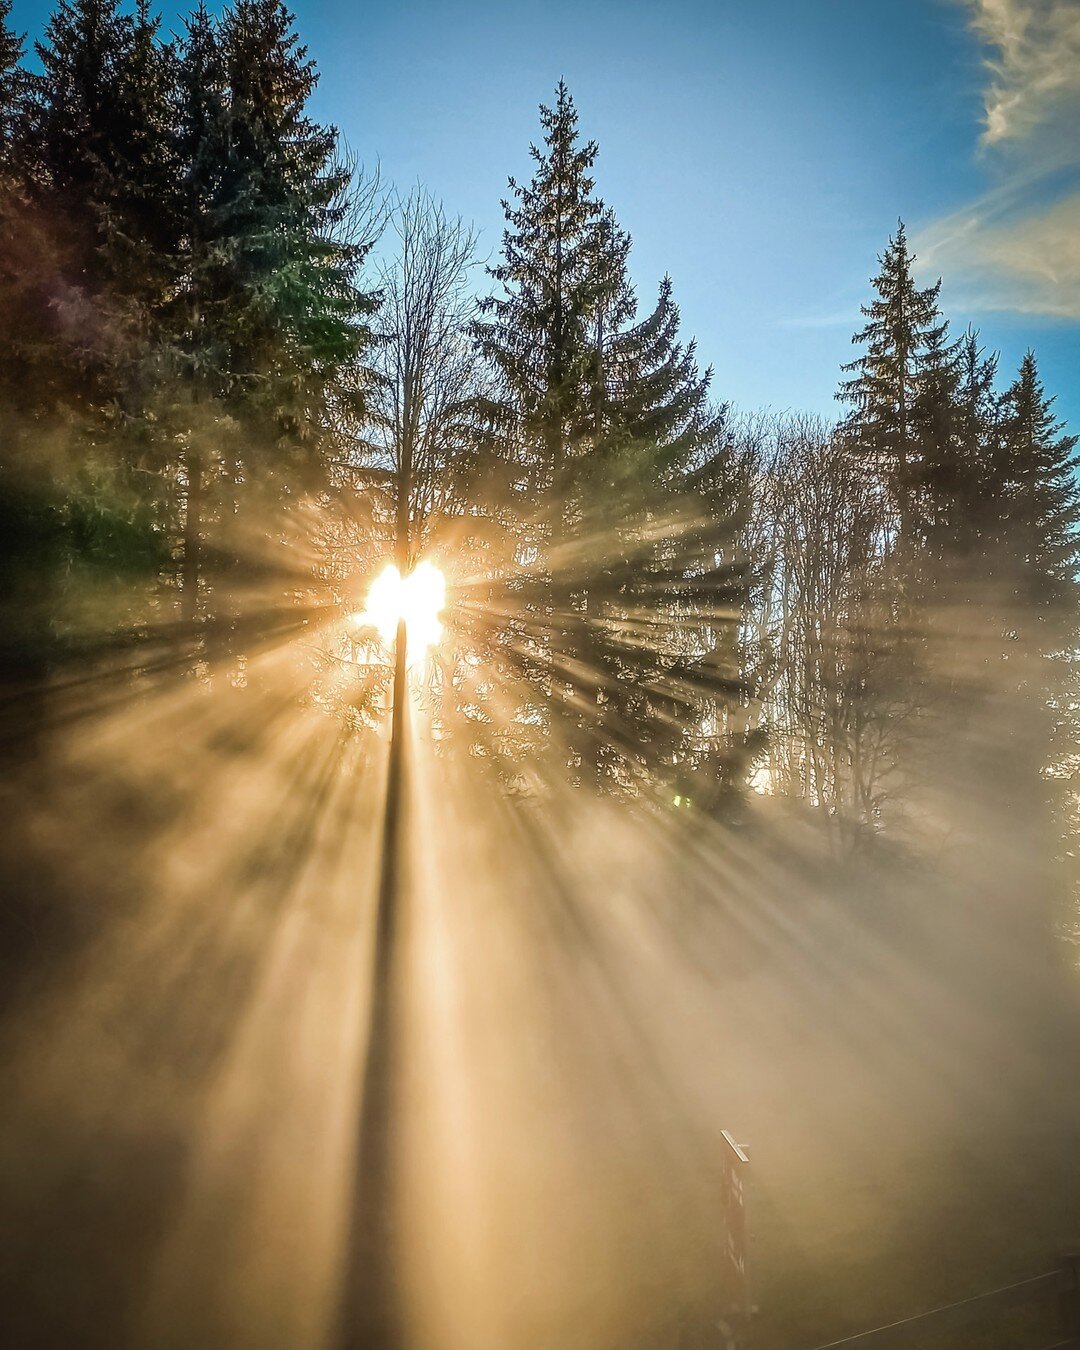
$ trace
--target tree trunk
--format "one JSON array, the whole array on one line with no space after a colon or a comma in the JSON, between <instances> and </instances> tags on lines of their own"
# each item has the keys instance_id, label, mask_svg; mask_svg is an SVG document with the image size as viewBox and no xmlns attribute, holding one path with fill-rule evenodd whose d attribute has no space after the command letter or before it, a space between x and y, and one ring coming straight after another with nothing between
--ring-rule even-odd
<instances>
[{"instance_id":1,"label":"tree trunk","mask_svg":"<svg viewBox=\"0 0 1080 1350\"><path fill-rule=\"evenodd\" d=\"M181 577L181 610L183 621L193 624L198 614L199 587L201 564L201 538L203 490L201 457L197 451L189 450L186 458L187 490L184 531L184 544Z\"/></svg>"}]
</instances>

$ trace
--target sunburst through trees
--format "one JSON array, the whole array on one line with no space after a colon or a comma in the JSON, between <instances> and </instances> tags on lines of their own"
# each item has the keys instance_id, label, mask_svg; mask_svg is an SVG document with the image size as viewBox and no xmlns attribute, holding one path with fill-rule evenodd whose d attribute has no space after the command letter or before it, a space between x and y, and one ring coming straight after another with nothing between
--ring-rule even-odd
<instances>
[{"instance_id":1,"label":"sunburst through trees","mask_svg":"<svg viewBox=\"0 0 1080 1350\"><path fill-rule=\"evenodd\" d=\"M628 233L598 191L601 162L564 82L542 108L529 181L510 179L501 245L484 266L475 230L420 188L402 194L359 169L309 109L318 74L280 0L236 0L217 16L201 5L172 36L145 4L60 0L31 62L0 0L0 532L3 550L4 956L0 1341L20 1347L481 1350L701 1346L752 1300L734 1276L717 1141L725 1128L761 1142L765 1284L754 1345L839 1329L803 1290L781 1218L814 1226L833 1211L806 1183L864 1147L858 1121L896 1121L915 1104L930 1136L965 1112L1045 1099L1040 1036L1059 1027L1074 819L1077 457L1030 354L1011 384L973 331L951 334L937 285L919 286L903 225L885 245L837 420L734 413L685 335L669 277L640 303Z\"/></svg>"}]
</instances>

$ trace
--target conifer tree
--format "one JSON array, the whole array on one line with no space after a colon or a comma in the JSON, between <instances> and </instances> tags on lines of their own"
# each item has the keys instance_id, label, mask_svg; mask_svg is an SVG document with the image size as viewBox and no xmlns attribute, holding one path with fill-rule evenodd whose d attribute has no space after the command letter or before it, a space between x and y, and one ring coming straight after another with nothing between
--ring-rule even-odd
<instances>
[{"instance_id":1,"label":"conifer tree","mask_svg":"<svg viewBox=\"0 0 1080 1350\"><path fill-rule=\"evenodd\" d=\"M1045 394L1033 352L1026 353L1015 380L1004 396L1000 426L1002 471L1008 496L1008 536L1016 572L1016 599L1035 652L1046 657L1058 654L1073 637L1078 593L1076 571L1080 548L1076 527L1080 524L1080 487L1076 478L1080 457L1075 452L1080 437L1068 434L1053 413L1053 399Z\"/></svg>"},{"instance_id":2,"label":"conifer tree","mask_svg":"<svg viewBox=\"0 0 1080 1350\"><path fill-rule=\"evenodd\" d=\"M502 260L492 271L503 292L487 301L476 336L502 384L503 400L496 412L506 458L516 461L531 511L522 511L527 547L540 550L540 587L522 594L541 636L527 672L554 682L555 706L566 699L571 758L583 780L615 785L644 771L671 778L689 766L688 740L701 738L704 690L719 693L719 646L717 612L730 609L740 584L731 571L721 583L717 528L731 532L732 494L717 467L724 450L724 418L708 405L709 374L698 371L693 348L678 341L678 312L666 279L654 310L641 319L627 269L630 239L594 192L595 141L579 142L576 110L564 83L559 85L554 108L541 108L544 144L531 150L536 169L528 186L512 182Z\"/></svg>"},{"instance_id":3,"label":"conifer tree","mask_svg":"<svg viewBox=\"0 0 1080 1350\"><path fill-rule=\"evenodd\" d=\"M1000 616L994 584L1002 538L1002 494L995 461L995 432L998 399L994 387L996 356L985 357L976 332L970 329L958 342L931 344L924 364L924 385L920 395L918 437L922 531L922 602L928 611L938 610L937 628L949 652L944 661L954 693L965 647L972 665L982 660Z\"/></svg>"},{"instance_id":4,"label":"conifer tree","mask_svg":"<svg viewBox=\"0 0 1080 1350\"><path fill-rule=\"evenodd\" d=\"M969 475L979 483L978 501L968 503L975 526L981 532L983 553L989 556L995 536L998 488L995 459L996 432L1000 413L1000 401L996 388L998 357L996 353L987 354L980 345L978 331L969 327L958 345L955 426L962 459L969 467Z\"/></svg>"},{"instance_id":5,"label":"conifer tree","mask_svg":"<svg viewBox=\"0 0 1080 1350\"><path fill-rule=\"evenodd\" d=\"M1001 608L998 582L1006 529L1003 479L1000 473L997 432L1000 399L995 389L997 357L983 353L976 331L970 329L953 348L947 375L937 382L941 412L925 425L923 486L927 524L927 550L932 564L927 575L926 605L948 611L946 642L952 651L946 660L951 688L956 692L957 676L966 658L970 670L980 671L1000 654Z\"/></svg>"},{"instance_id":6,"label":"conifer tree","mask_svg":"<svg viewBox=\"0 0 1080 1350\"><path fill-rule=\"evenodd\" d=\"M57 374L54 363L40 361L42 346L55 325L48 311L51 254L50 241L41 235L41 221L35 219L26 194L32 170L32 156L26 143L26 125L32 82L24 66L25 40L10 28L11 0L0 0L0 303L4 320L0 327L0 417L7 426L34 406L49 402L47 394ZM49 363L53 368L51 377L46 373Z\"/></svg>"},{"instance_id":7,"label":"conifer tree","mask_svg":"<svg viewBox=\"0 0 1080 1350\"><path fill-rule=\"evenodd\" d=\"M175 206L174 76L172 48L160 40L159 22L142 0L132 14L122 13L114 0L61 0L37 49L43 71L33 79L23 144L34 230L47 232L55 256L50 317L71 397L91 420L113 419L97 439L112 444L114 464L158 469L160 462L145 462L146 418L164 307L175 290L178 246Z\"/></svg>"},{"instance_id":8,"label":"conifer tree","mask_svg":"<svg viewBox=\"0 0 1080 1350\"><path fill-rule=\"evenodd\" d=\"M228 335L230 391L250 409L261 413L278 434L296 444L313 439L319 398L336 370L359 351L367 336L359 319L373 307L354 283L363 250L334 237L347 212L348 172L335 161L337 130L314 123L305 108L319 77L294 32L292 16L279 0L240 0L223 18L220 40L228 93L227 142L221 182L212 215L217 248L206 279L211 294L209 322L222 325Z\"/></svg>"},{"instance_id":9,"label":"conifer tree","mask_svg":"<svg viewBox=\"0 0 1080 1350\"><path fill-rule=\"evenodd\" d=\"M868 321L852 340L866 347L864 354L843 368L851 377L842 382L838 397L853 406L845 424L845 432L856 451L871 460L885 480L892 499L901 541L907 539L917 520L916 495L921 476L916 439L917 409L926 380L924 368L946 361L945 326L938 309L940 282L921 290L915 285L912 270L914 257L909 250L902 221L880 260L880 271L872 281L878 295L861 311Z\"/></svg>"},{"instance_id":10,"label":"conifer tree","mask_svg":"<svg viewBox=\"0 0 1080 1350\"><path fill-rule=\"evenodd\" d=\"M138 0L131 22L127 44L119 55L119 89L118 125L112 139L112 154L116 163L115 202L104 223L111 230L107 245L112 258L113 286L121 292L127 304L140 306L149 326L148 340L154 345L165 304L175 289L180 241L176 186L180 167L176 141L176 54L173 44L161 41L160 19L150 12L149 0Z\"/></svg>"},{"instance_id":11,"label":"conifer tree","mask_svg":"<svg viewBox=\"0 0 1080 1350\"><path fill-rule=\"evenodd\" d=\"M8 191L16 176L17 139L29 85L28 75L23 64L25 40L10 27L12 0L0 0L0 190Z\"/></svg>"},{"instance_id":12,"label":"conifer tree","mask_svg":"<svg viewBox=\"0 0 1080 1350\"><path fill-rule=\"evenodd\" d=\"M578 142L578 115L566 85L560 81L554 107L540 107L543 144L529 149L537 168L526 186L510 180L511 200L502 202L507 221L500 263L490 270L504 292L484 302L485 320L476 327L481 350L494 366L506 387L506 408L512 419L511 436L531 482L538 488L561 484L568 460L579 450L590 427L589 373L594 359L593 326L601 320L601 300L615 289L611 278L602 273L600 262L618 255L619 239L595 192L591 172L599 149L594 141Z\"/></svg>"},{"instance_id":13,"label":"conifer tree","mask_svg":"<svg viewBox=\"0 0 1080 1350\"><path fill-rule=\"evenodd\" d=\"M950 532L958 525L967 482L964 471L970 467L965 461L958 428L958 393L960 374L958 345L950 342L945 321L928 335L920 360L919 382L910 417L910 479L909 522L917 544L936 556L949 547Z\"/></svg>"},{"instance_id":14,"label":"conifer tree","mask_svg":"<svg viewBox=\"0 0 1080 1350\"><path fill-rule=\"evenodd\" d=\"M48 636L62 554L62 518L52 495L50 477L37 460L33 421L50 404L56 365L41 358L52 330L48 311L49 251L34 234L25 193L28 164L22 137L30 82L24 66L24 41L10 26L11 0L0 0L0 681L29 695L24 702L24 730L31 738L40 704L33 691L41 691L47 669ZM52 379L42 376L51 365Z\"/></svg>"},{"instance_id":15,"label":"conifer tree","mask_svg":"<svg viewBox=\"0 0 1080 1350\"><path fill-rule=\"evenodd\" d=\"M1053 910L1062 899L1057 865L1065 804L1061 798L1063 771L1075 757L1075 656L1079 615L1077 569L1080 553L1077 436L1066 434L1042 385L1034 355L1029 351L1001 402L994 432L994 465L998 488L999 537L994 546L995 628L988 679L991 698L977 748L982 752L979 791L991 875L987 887L995 928L1006 937L1010 957L1023 950L1037 979L1045 968L1034 959L1050 959Z\"/></svg>"},{"instance_id":16,"label":"conifer tree","mask_svg":"<svg viewBox=\"0 0 1080 1350\"><path fill-rule=\"evenodd\" d=\"M312 122L305 109L318 75L293 29L293 18L278 0L241 0L216 24L201 6L185 33L180 72L179 142L184 253L183 281L175 309L175 339L190 401L200 406L186 440L183 471L185 510L182 581L185 614L194 617L205 531L215 515L218 530L228 533L238 510L259 500L272 512L324 481L322 445L327 400L339 375L368 341L365 320L374 303L356 284L365 248L340 236L349 207L349 173L336 160L337 131ZM224 567L236 576L236 543L222 537L214 548Z\"/></svg>"},{"instance_id":17,"label":"conifer tree","mask_svg":"<svg viewBox=\"0 0 1080 1350\"><path fill-rule=\"evenodd\" d=\"M43 70L35 82L34 135L40 176L58 198L81 204L90 203L100 178L112 165L111 135L115 130L119 99L118 76L131 29L131 18L120 13L118 0L60 0L46 28L43 40L34 44Z\"/></svg>"},{"instance_id":18,"label":"conifer tree","mask_svg":"<svg viewBox=\"0 0 1080 1350\"><path fill-rule=\"evenodd\" d=\"M730 470L726 410L709 404L711 371L698 371L694 345L679 342L679 315L669 278L663 279L655 308L639 320L633 291L626 282L620 312L624 326L612 334L597 373L597 419L584 471L580 506L585 537L606 540L608 557L596 560L581 591L581 606L588 619L582 640L601 683L590 729L591 746L622 745L621 753L665 773L703 804L730 772L736 756L733 741L716 753L722 737L715 736L712 756L688 753L687 744L700 742L700 725L719 721L740 692L733 678L736 629L730 617L741 605L745 579L732 548L740 503ZM605 776L604 751L593 765L601 781Z\"/></svg>"},{"instance_id":19,"label":"conifer tree","mask_svg":"<svg viewBox=\"0 0 1080 1350\"><path fill-rule=\"evenodd\" d=\"M121 300L157 302L168 284L164 259L171 255L171 185L174 178L171 49L159 41L159 23L142 0L133 15L121 11L117 0L61 0L36 48L43 70L35 80L30 139L39 191L49 207L62 214L72 249L68 280L94 308Z\"/></svg>"},{"instance_id":20,"label":"conifer tree","mask_svg":"<svg viewBox=\"0 0 1080 1350\"><path fill-rule=\"evenodd\" d=\"M162 456L147 415L155 328L173 277L169 198L172 104L168 49L159 41L158 24L144 3L127 15L111 0L61 0L36 48L43 69L33 78L19 137L24 164L24 208L20 235L37 256L27 297L37 301L37 313L26 326L22 349L42 377L32 380L39 403L64 421L68 453L66 481L53 485L62 496L69 551L66 586L73 600L82 586L122 582L140 599L145 593L135 575L150 586L163 557L163 496L146 488L161 481Z\"/></svg>"},{"instance_id":21,"label":"conifer tree","mask_svg":"<svg viewBox=\"0 0 1080 1350\"><path fill-rule=\"evenodd\" d=\"M235 433L222 414L220 403L228 389L228 336L225 324L209 322L218 299L212 283L218 252L216 213L225 169L228 105L225 72L217 25L201 3L187 20L178 55L176 149L179 173L176 194L177 224L181 253L178 288L169 310L170 362L175 378L171 392L177 404L172 420L181 446L178 479L182 502L180 582L182 616L190 623L199 615L201 577L211 480L220 461L220 451Z\"/></svg>"},{"instance_id":22,"label":"conifer tree","mask_svg":"<svg viewBox=\"0 0 1080 1350\"><path fill-rule=\"evenodd\" d=\"M506 220L500 261L489 271L502 291L484 300L475 332L479 351L492 369L500 393L490 408L488 455L511 465L518 485L516 508L521 555L535 560L519 586L517 600L531 616L520 662L527 679L544 688L553 677L568 700L573 695L567 651L572 631L581 634L572 596L571 546L567 537L573 514L574 481L595 422L596 335L619 284L601 266L626 254L622 239L596 193L592 171L599 149L594 141L580 142L576 107L564 82L559 82L554 107L540 106L543 142L529 147L535 171L526 185L509 179L510 195L502 204Z\"/></svg>"},{"instance_id":23,"label":"conifer tree","mask_svg":"<svg viewBox=\"0 0 1080 1350\"><path fill-rule=\"evenodd\" d=\"M936 745L936 735L924 735L927 709L934 702L933 643L927 627L927 602L941 578L941 567L932 559L948 549L949 500L955 491L956 449L954 426L957 355L938 307L940 283L920 290L915 283L905 229L902 222L879 259L880 269L872 281L876 295L861 311L867 321L852 341L863 346L863 354L843 367L848 377L841 382L837 397L851 408L838 430L841 442L869 479L881 504L875 564L867 571L864 613L876 616L871 641L878 655L872 678L860 688L858 715L867 726L892 727L886 776L906 790L892 795L899 801L909 797L912 782L925 777L925 745Z\"/></svg>"},{"instance_id":24,"label":"conifer tree","mask_svg":"<svg viewBox=\"0 0 1080 1350\"><path fill-rule=\"evenodd\" d=\"M31 166L33 200L39 219L49 219L58 254L57 339L68 348L64 358L74 374L83 376L81 389L69 378L72 390L86 405L114 400L117 389L112 377L113 333L107 318L107 260L103 249L113 204L111 191L116 179L112 144L120 122L120 73L131 32L131 19L121 14L115 0L60 0L36 49L42 69L35 77L27 121L26 155Z\"/></svg>"}]
</instances>

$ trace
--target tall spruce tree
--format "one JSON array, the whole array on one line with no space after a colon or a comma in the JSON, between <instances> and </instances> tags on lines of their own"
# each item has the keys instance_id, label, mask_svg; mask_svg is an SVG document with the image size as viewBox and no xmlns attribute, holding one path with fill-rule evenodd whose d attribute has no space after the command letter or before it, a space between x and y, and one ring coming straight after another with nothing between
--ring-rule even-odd
<instances>
[{"instance_id":1,"label":"tall spruce tree","mask_svg":"<svg viewBox=\"0 0 1080 1350\"><path fill-rule=\"evenodd\" d=\"M927 364L941 375L946 327L937 308L941 282L920 290L915 284L905 228L902 221L879 260L881 269L873 281L877 296L861 311L868 321L852 340L866 347L863 355L843 367L851 377L842 382L838 396L852 407L843 427L853 447L876 465L892 497L900 540L905 542L916 525L920 476L916 430L919 402L927 381Z\"/></svg>"},{"instance_id":2,"label":"tall spruce tree","mask_svg":"<svg viewBox=\"0 0 1080 1350\"><path fill-rule=\"evenodd\" d=\"M169 273L174 248L172 200L176 166L173 148L173 77L171 48L159 40L159 23L142 0L132 15L121 10L117 0L61 0L37 49L43 72L35 80L30 139L39 191L48 205L62 216L71 252L68 281L97 313L107 309L107 322L116 325L125 306L159 304L172 283Z\"/></svg>"},{"instance_id":3,"label":"tall spruce tree","mask_svg":"<svg viewBox=\"0 0 1080 1350\"><path fill-rule=\"evenodd\" d=\"M529 481L536 487L562 486L568 460L579 452L590 430L589 376L595 357L594 326L602 321L603 299L610 297L617 285L602 266L619 255L620 238L596 193L591 173L599 149L594 141L579 142L577 113L566 84L559 82L554 107L540 106L543 145L529 147L536 169L528 185L510 179L511 199L502 203L506 218L501 261L490 271L504 293L487 299L476 331L481 350L492 363L506 387L505 409L511 419L506 429Z\"/></svg>"},{"instance_id":4,"label":"tall spruce tree","mask_svg":"<svg viewBox=\"0 0 1080 1350\"><path fill-rule=\"evenodd\" d=\"M138 0L131 22L128 40L118 59L119 104L118 124L112 138L112 154L116 162L115 204L102 214L110 236L106 243L112 258L113 286L121 291L127 304L139 306L150 346L157 345L163 310L177 285L177 256L180 246L176 185L180 166L176 145L177 99L176 53L173 43L162 41L160 19L151 12L148 0Z\"/></svg>"},{"instance_id":5,"label":"tall spruce tree","mask_svg":"<svg viewBox=\"0 0 1080 1350\"><path fill-rule=\"evenodd\" d=\"M958 395L960 374L959 345L948 340L947 324L943 321L927 337L920 361L919 381L910 418L910 451L909 480L911 484L909 519L915 542L935 558L951 548L956 527L964 517L961 508L968 486L978 481L970 476L959 435Z\"/></svg>"},{"instance_id":6,"label":"tall spruce tree","mask_svg":"<svg viewBox=\"0 0 1080 1350\"><path fill-rule=\"evenodd\" d=\"M965 502L965 508L970 514L972 532L979 536L981 554L989 560L999 531L999 480L996 470L995 450L1000 407L996 384L999 360L996 353L987 354L980 344L978 331L969 327L958 345L958 373L956 389L955 429L961 462L967 466L967 476L979 483L976 499Z\"/></svg>"},{"instance_id":7,"label":"tall spruce tree","mask_svg":"<svg viewBox=\"0 0 1080 1350\"><path fill-rule=\"evenodd\" d=\"M361 319L373 306L355 284L363 250L335 236L348 211L348 171L336 161L337 131L311 121L305 108L319 76L293 28L293 17L279 0L240 0L223 18L220 40L228 93L227 144L218 198L211 212L217 248L206 279L211 298L208 322L220 322L228 336L229 368L226 374L232 393L251 412L260 413L279 438L296 445L315 439L320 402L337 369L354 357L368 337Z\"/></svg>"},{"instance_id":8,"label":"tall spruce tree","mask_svg":"<svg viewBox=\"0 0 1080 1350\"><path fill-rule=\"evenodd\" d=\"M573 632L581 633L574 609L572 547L568 537L574 512L574 481L596 421L590 377L595 375L595 333L617 284L603 273L602 262L618 257L622 241L596 193L592 171L599 149L594 141L580 142L576 107L564 82L559 82L554 106L539 108L543 142L529 147L535 170L528 184L509 179L510 195L502 204L506 220L500 260L490 271L500 290L483 301L475 332L479 351L491 367L500 392L491 409L488 453L513 466L518 492L510 510L516 514L520 557L532 560L516 587L516 601L527 615L518 658L528 684L569 701L575 698L573 671L582 672L582 662L567 659ZM540 699L548 717L556 705L549 699Z\"/></svg>"},{"instance_id":9,"label":"tall spruce tree","mask_svg":"<svg viewBox=\"0 0 1080 1350\"><path fill-rule=\"evenodd\" d=\"M600 684L588 726L593 772L600 781L619 775L619 760L629 759L679 785L679 795L705 803L730 784L743 736L724 736L719 729L741 700L735 658L737 614L746 590L741 561L733 548L741 502L731 470L726 410L709 404L711 371L697 368L694 344L679 341L679 312L666 277L653 310L640 319L632 289L626 284L621 327L611 334L604 354L597 352L596 424L584 467L580 510L585 537L604 541L581 589L583 644Z\"/></svg>"},{"instance_id":10,"label":"tall spruce tree","mask_svg":"<svg viewBox=\"0 0 1080 1350\"><path fill-rule=\"evenodd\" d=\"M978 787L982 849L980 882L1002 955L1012 972L1021 953L1025 970L1014 973L1015 997L1029 997L1041 1004L1049 988L1054 913L1064 901L1059 863L1068 807L1062 796L1075 754L1075 655L1080 614L1077 567L1080 556L1080 493L1076 436L1066 434L1040 381L1035 357L1029 351L1001 401L992 437L998 537L993 550L993 640L987 672L988 706L975 746L981 760Z\"/></svg>"},{"instance_id":11,"label":"tall spruce tree","mask_svg":"<svg viewBox=\"0 0 1080 1350\"><path fill-rule=\"evenodd\" d=\"M1080 458L1075 452L1080 437L1065 434L1064 424L1053 415L1053 398L1047 396L1040 380L1035 355L1029 351L1023 359L1017 377L1004 396L1000 428L1002 457L1001 464L1009 500L1009 535L1017 569L1017 601L1030 624L1037 651L1047 656L1060 652L1064 642L1071 640L1078 596L1076 572L1080 548L1076 527L1080 524L1080 485L1077 481Z\"/></svg>"},{"instance_id":12,"label":"tall spruce tree","mask_svg":"<svg viewBox=\"0 0 1080 1350\"><path fill-rule=\"evenodd\" d=\"M716 535L719 528L731 540L732 492L718 465L725 455L724 418L708 406L709 372L698 372L693 346L678 341L678 312L666 279L654 310L641 319L627 269L630 239L594 192L595 141L579 141L577 114L565 84L559 83L554 108L541 107L543 145L530 148L536 167L529 185L512 182L502 260L491 272L503 291L488 301L476 334L503 387L496 423L502 427L506 458L516 461L529 506L522 514L526 549L539 552L539 587L519 591L539 638L523 668L550 688L549 709L565 708L571 763L583 780L611 785L640 780L640 773L676 780L691 764L690 742L702 750L704 722L714 716L731 663L717 654L735 625L718 617L737 610L740 582Z\"/></svg>"},{"instance_id":13,"label":"tall spruce tree","mask_svg":"<svg viewBox=\"0 0 1080 1350\"><path fill-rule=\"evenodd\" d=\"M373 299L359 288L359 270L365 248L342 236L349 207L349 174L336 158L337 132L312 121L305 108L319 77L294 31L292 15L278 0L241 0L216 24L202 7L193 14L184 39L180 75L181 209L184 245L183 281L176 308L176 342L195 412L184 455L185 514L182 577L185 614L194 618L208 530L217 531L218 591L239 576L235 521L260 506L274 513L325 481L323 445L327 401L341 372L366 344Z\"/></svg>"},{"instance_id":14,"label":"tall spruce tree","mask_svg":"<svg viewBox=\"0 0 1080 1350\"><path fill-rule=\"evenodd\" d=\"M120 235L116 193L123 174L116 152L126 102L121 78L134 27L131 17L120 12L117 0L60 0L36 49L42 70L33 81L33 98L28 119L27 154L33 166L33 197L40 215L51 217L62 272L56 309L61 333L69 347L66 359L86 377L85 400L101 405L117 397L118 387L115 367L119 354L117 327L112 321L109 239Z\"/></svg>"},{"instance_id":15,"label":"tall spruce tree","mask_svg":"<svg viewBox=\"0 0 1080 1350\"><path fill-rule=\"evenodd\" d=\"M5 191L10 189L17 177L17 140L29 86L29 77L23 64L25 39L10 27L12 0L0 0L0 190Z\"/></svg>"},{"instance_id":16,"label":"tall spruce tree","mask_svg":"<svg viewBox=\"0 0 1080 1350\"><path fill-rule=\"evenodd\" d=\"M174 278L170 204L172 116L170 53L145 2L126 14L111 0L61 0L36 48L42 69L33 79L21 140L26 163L26 224L50 270L45 315L36 336L60 374L45 378L44 389L53 388L54 415L65 421L67 462L62 489L69 551L66 591L78 611L80 591L128 590L132 605L120 607L129 618L143 611L164 556L164 500L146 486L162 484L163 452L148 416L156 326ZM91 621L73 612L57 627Z\"/></svg>"},{"instance_id":17,"label":"tall spruce tree","mask_svg":"<svg viewBox=\"0 0 1080 1350\"><path fill-rule=\"evenodd\" d=\"M1075 451L1080 437L1066 434L1041 383L1034 354L1028 352L1003 400L999 431L1002 474L1005 494L1004 578L1006 585L1005 631L1017 712L1013 727L1014 780L1019 788L1027 780L1030 798L1040 802L1047 794L1035 784L1055 753L1054 730L1071 723L1062 704L1080 620L1080 589L1076 578L1080 553L1080 485L1077 480L1080 458Z\"/></svg>"},{"instance_id":18,"label":"tall spruce tree","mask_svg":"<svg viewBox=\"0 0 1080 1350\"><path fill-rule=\"evenodd\" d=\"M32 81L24 66L25 40L10 27L11 0L0 0L0 300L4 321L0 326L0 418L7 429L8 461L11 453L12 421L50 401L45 396L51 382L45 373L50 363L56 378L55 364L41 360L43 347L54 326L48 309L52 278L51 240L42 234L42 220L35 218L26 192L32 174L33 154L25 139Z\"/></svg>"},{"instance_id":19,"label":"tall spruce tree","mask_svg":"<svg viewBox=\"0 0 1080 1350\"><path fill-rule=\"evenodd\" d=\"M228 126L228 101L224 62L217 25L203 3L188 17L179 48L177 71L177 117L176 148L179 171L176 196L180 250L179 282L169 314L173 379L170 391L176 405L172 420L177 432L179 455L177 474L182 509L180 575L181 613L189 624L199 617L206 524L214 504L224 448L236 430L224 414L223 400L228 390L229 343L227 325L209 320L220 311L221 295L214 285L220 271L219 252L223 245L216 220L226 163Z\"/></svg>"},{"instance_id":20,"label":"tall spruce tree","mask_svg":"<svg viewBox=\"0 0 1080 1350\"><path fill-rule=\"evenodd\" d=\"M53 325L49 322L50 259L32 222L25 191L29 167L23 136L30 81L23 64L24 40L10 26L11 0L0 0L0 625L0 684L31 694L20 711L25 728L34 724L41 703L32 694L43 686L50 623L62 557L62 517L54 496L50 473L40 463L35 420L52 402L56 365L45 358ZM41 378L51 366L53 379Z\"/></svg>"},{"instance_id":21,"label":"tall spruce tree","mask_svg":"<svg viewBox=\"0 0 1080 1350\"><path fill-rule=\"evenodd\" d=\"M957 343L936 342L929 344L918 408L919 485L922 601L943 647L940 664L954 696L958 694L962 665L980 671L1000 615L994 583L1002 541L1002 490L996 470L995 439L998 400L994 387L996 356L985 357L975 331L969 330Z\"/></svg>"},{"instance_id":22,"label":"tall spruce tree","mask_svg":"<svg viewBox=\"0 0 1080 1350\"><path fill-rule=\"evenodd\" d=\"M878 654L873 677L860 688L858 714L867 725L891 726L888 767L882 772L898 790L891 795L905 813L911 784L925 776L924 721L932 696L926 602L935 585L928 559L943 539L942 501L934 505L931 479L947 495L946 481L952 477L954 394L956 382L956 354L938 307L940 283L921 289L915 285L905 227L901 221L879 259L879 271L872 281L876 295L861 311L867 322L853 338L865 351L846 366L837 397L851 408L838 429L841 442L872 483L881 505L875 564L867 573L866 613L876 615L872 642Z\"/></svg>"},{"instance_id":23,"label":"tall spruce tree","mask_svg":"<svg viewBox=\"0 0 1080 1350\"><path fill-rule=\"evenodd\" d=\"M1001 465L1007 498L1008 546L1005 553L1012 570L1012 605L1006 634L1016 667L1016 699L1020 714L1010 726L1007 813L1020 824L1034 815L1038 844L1059 854L1061 837L1073 834L1065 848L1075 853L1075 772L1077 743L1076 654L1080 624L1080 456L1077 452L1080 437L1066 431L1042 385L1034 354L1028 352L1003 400L1000 423ZM1060 877L1051 876L1050 896L1060 896ZM1067 923L1073 919L1063 907L1059 912ZM1075 890L1070 898L1075 915Z\"/></svg>"}]
</instances>

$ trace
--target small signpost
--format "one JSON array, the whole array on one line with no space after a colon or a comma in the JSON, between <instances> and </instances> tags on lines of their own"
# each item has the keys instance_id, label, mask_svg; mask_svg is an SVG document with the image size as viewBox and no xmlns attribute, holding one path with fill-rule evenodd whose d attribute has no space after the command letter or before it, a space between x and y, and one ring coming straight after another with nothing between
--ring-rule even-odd
<instances>
[{"instance_id":1,"label":"small signpost","mask_svg":"<svg viewBox=\"0 0 1080 1350\"><path fill-rule=\"evenodd\" d=\"M738 1324L745 1324L754 1311L752 1300L749 1245L748 1202L748 1155L727 1130L721 1132L723 1142L721 1165L721 1196L725 1233L725 1267L723 1286L730 1294L729 1311ZM720 1330L728 1336L727 1346L739 1344L736 1330L725 1321L720 1324Z\"/></svg>"}]
</instances>

